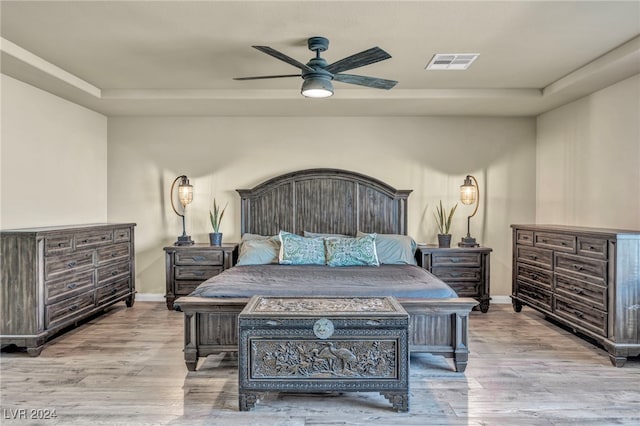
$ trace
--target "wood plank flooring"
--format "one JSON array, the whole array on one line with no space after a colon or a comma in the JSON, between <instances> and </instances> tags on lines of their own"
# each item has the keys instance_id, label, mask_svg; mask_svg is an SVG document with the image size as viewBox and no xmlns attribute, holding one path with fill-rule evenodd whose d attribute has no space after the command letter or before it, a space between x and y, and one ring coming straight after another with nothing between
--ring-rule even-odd
<instances>
[{"instance_id":1,"label":"wood plank flooring","mask_svg":"<svg viewBox=\"0 0 640 426\"><path fill-rule=\"evenodd\" d=\"M119 306L47 344L40 357L32 358L23 353L3 352L0 359L2 424L83 425L274 425L308 426L337 425L640 425L640 360L632 357L623 369L611 366L605 352L548 322L539 314L525 307L521 313L515 313L509 305L492 305L487 315L473 311L471 319L469 366L464 374L454 372L448 359L426 355L411 356L410 413L397 413L391 410L389 402L377 393L354 393L313 395L269 393L251 412L239 412L237 397L237 361L228 355L213 355L203 361L196 372L187 372L182 355L183 318L181 313L168 311L164 303L139 302L131 309ZM46 414L45 410L55 410L56 419L38 419L31 417Z\"/></svg>"}]
</instances>

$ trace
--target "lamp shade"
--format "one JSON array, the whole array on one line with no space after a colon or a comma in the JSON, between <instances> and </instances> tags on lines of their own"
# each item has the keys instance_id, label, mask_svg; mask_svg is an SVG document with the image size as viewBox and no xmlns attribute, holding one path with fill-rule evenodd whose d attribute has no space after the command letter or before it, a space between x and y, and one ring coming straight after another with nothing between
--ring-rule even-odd
<instances>
[{"instance_id":1,"label":"lamp shade","mask_svg":"<svg viewBox=\"0 0 640 426\"><path fill-rule=\"evenodd\" d=\"M319 74L315 74L308 77L306 77L302 85L301 94L306 97L315 98L324 98L329 97L333 95L334 91L330 76Z\"/></svg>"},{"instance_id":2,"label":"lamp shade","mask_svg":"<svg viewBox=\"0 0 640 426\"><path fill-rule=\"evenodd\" d=\"M186 176L182 176L182 179L178 187L178 198L183 207L189 204L193 201L193 186L189 182L188 178Z\"/></svg>"},{"instance_id":3,"label":"lamp shade","mask_svg":"<svg viewBox=\"0 0 640 426\"><path fill-rule=\"evenodd\" d=\"M467 176L464 181L463 185L460 186L460 199L463 204L468 205L474 204L476 202L478 195L478 189L476 185L475 186L471 179L471 176Z\"/></svg>"}]
</instances>

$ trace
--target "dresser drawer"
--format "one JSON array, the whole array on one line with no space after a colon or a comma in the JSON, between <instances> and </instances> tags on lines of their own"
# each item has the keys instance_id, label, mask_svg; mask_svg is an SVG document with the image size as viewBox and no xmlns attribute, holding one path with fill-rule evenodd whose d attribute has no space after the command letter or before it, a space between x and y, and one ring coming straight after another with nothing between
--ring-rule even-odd
<instances>
[{"instance_id":1,"label":"dresser drawer","mask_svg":"<svg viewBox=\"0 0 640 426\"><path fill-rule=\"evenodd\" d=\"M569 235L540 232L534 232L534 246L539 247L553 249L566 252L575 253L576 251L576 237Z\"/></svg>"},{"instance_id":2,"label":"dresser drawer","mask_svg":"<svg viewBox=\"0 0 640 426\"><path fill-rule=\"evenodd\" d=\"M69 252L73 250L73 234L68 234L66 235L50 236L46 237L44 241L45 247L45 255L58 254Z\"/></svg>"},{"instance_id":3,"label":"dresser drawer","mask_svg":"<svg viewBox=\"0 0 640 426\"><path fill-rule=\"evenodd\" d=\"M128 278L127 279L121 280L109 285L107 285L100 287L96 290L96 302L98 306L102 305L106 303L111 299L116 299L121 296L129 292L130 286L130 282Z\"/></svg>"},{"instance_id":4,"label":"dresser drawer","mask_svg":"<svg viewBox=\"0 0 640 426\"><path fill-rule=\"evenodd\" d=\"M83 293L70 299L66 299L56 303L46 306L46 323L47 327L52 327L68 321L72 321L76 318L80 316L86 311L93 309L94 305L95 291L93 288L91 291Z\"/></svg>"},{"instance_id":5,"label":"dresser drawer","mask_svg":"<svg viewBox=\"0 0 640 426\"><path fill-rule=\"evenodd\" d=\"M222 251L202 250L201 251L195 250L191 250L187 252L176 251L175 256L175 265L223 265L224 258L224 254Z\"/></svg>"},{"instance_id":6,"label":"dresser drawer","mask_svg":"<svg viewBox=\"0 0 640 426\"><path fill-rule=\"evenodd\" d=\"M578 237L577 244L578 244L577 253L580 255L594 258L604 260L608 259L608 240L604 239L594 238Z\"/></svg>"},{"instance_id":7,"label":"dresser drawer","mask_svg":"<svg viewBox=\"0 0 640 426\"><path fill-rule=\"evenodd\" d=\"M198 280L201 282L213 276L217 275L223 271L223 267L214 267L216 266L202 267L176 266L175 269L175 280Z\"/></svg>"},{"instance_id":8,"label":"dresser drawer","mask_svg":"<svg viewBox=\"0 0 640 426\"><path fill-rule=\"evenodd\" d=\"M519 244L516 248L517 254L516 252L517 261L521 261L543 268L548 269L552 269L553 265L553 260L552 251L547 249L533 247L527 246L520 246Z\"/></svg>"},{"instance_id":9,"label":"dresser drawer","mask_svg":"<svg viewBox=\"0 0 640 426\"><path fill-rule=\"evenodd\" d=\"M131 229L129 228L118 228L114 230L114 242L118 243L119 242L123 242L132 240L131 239Z\"/></svg>"},{"instance_id":10,"label":"dresser drawer","mask_svg":"<svg viewBox=\"0 0 640 426\"><path fill-rule=\"evenodd\" d=\"M45 283L46 298L47 304L51 304L60 300L69 298L78 294L91 290L95 287L95 274L93 270L67 275L61 278L55 280L49 281Z\"/></svg>"},{"instance_id":11,"label":"dresser drawer","mask_svg":"<svg viewBox=\"0 0 640 426\"><path fill-rule=\"evenodd\" d=\"M525 281L529 282L538 286L549 290L550 291L552 290L553 278L553 272L535 267L527 264L517 263L516 266L516 275L518 280Z\"/></svg>"},{"instance_id":12,"label":"dresser drawer","mask_svg":"<svg viewBox=\"0 0 640 426\"><path fill-rule=\"evenodd\" d=\"M550 312L552 309L552 292L546 289L523 281L517 281L516 292L516 296L527 303L535 306L539 308Z\"/></svg>"},{"instance_id":13,"label":"dresser drawer","mask_svg":"<svg viewBox=\"0 0 640 426\"><path fill-rule=\"evenodd\" d=\"M522 245L526 245L533 246L534 240L534 235L533 231L526 230L522 230L518 229L516 232L516 243Z\"/></svg>"},{"instance_id":14,"label":"dresser drawer","mask_svg":"<svg viewBox=\"0 0 640 426\"><path fill-rule=\"evenodd\" d=\"M602 280L604 286L606 282L607 262L595 259L587 258L579 256L561 253L556 253L555 258L555 267L557 272L567 272L571 274L580 274L596 278Z\"/></svg>"},{"instance_id":15,"label":"dresser drawer","mask_svg":"<svg viewBox=\"0 0 640 426\"><path fill-rule=\"evenodd\" d=\"M563 297L559 295L555 295L554 311L556 314L569 320L574 324L581 326L600 335L607 336L607 314L602 311Z\"/></svg>"},{"instance_id":16,"label":"dresser drawer","mask_svg":"<svg viewBox=\"0 0 640 426\"><path fill-rule=\"evenodd\" d=\"M97 260L99 265L120 260L128 260L130 253L130 247L129 243L122 243L98 248L97 251Z\"/></svg>"},{"instance_id":17,"label":"dresser drawer","mask_svg":"<svg viewBox=\"0 0 640 426\"><path fill-rule=\"evenodd\" d=\"M130 274L131 270L128 260L127 261L110 264L98 268L98 285L100 286L113 281L121 278Z\"/></svg>"},{"instance_id":18,"label":"dresser drawer","mask_svg":"<svg viewBox=\"0 0 640 426\"><path fill-rule=\"evenodd\" d=\"M93 267L94 261L94 250L88 250L72 253L49 257L45 257L45 281L56 275L61 273L65 273L69 271L81 270Z\"/></svg>"},{"instance_id":19,"label":"dresser drawer","mask_svg":"<svg viewBox=\"0 0 640 426\"><path fill-rule=\"evenodd\" d=\"M75 245L76 249L96 246L100 245L109 244L113 242L113 232L112 228L107 230L97 230L82 232L75 234Z\"/></svg>"},{"instance_id":20,"label":"dresser drawer","mask_svg":"<svg viewBox=\"0 0 640 426\"><path fill-rule=\"evenodd\" d=\"M448 283L451 281L472 281L479 282L481 279L481 272L480 268L463 268L441 267L432 267L432 273L444 281Z\"/></svg>"},{"instance_id":21,"label":"dresser drawer","mask_svg":"<svg viewBox=\"0 0 640 426\"><path fill-rule=\"evenodd\" d=\"M432 253L432 267L455 266L481 266L481 253L477 252L468 252L454 253L448 252L450 253Z\"/></svg>"},{"instance_id":22,"label":"dresser drawer","mask_svg":"<svg viewBox=\"0 0 640 426\"><path fill-rule=\"evenodd\" d=\"M556 292L570 298L574 298L578 301L605 311L607 310L607 287L603 286L601 281L591 282L559 274L555 274L555 286Z\"/></svg>"}]
</instances>

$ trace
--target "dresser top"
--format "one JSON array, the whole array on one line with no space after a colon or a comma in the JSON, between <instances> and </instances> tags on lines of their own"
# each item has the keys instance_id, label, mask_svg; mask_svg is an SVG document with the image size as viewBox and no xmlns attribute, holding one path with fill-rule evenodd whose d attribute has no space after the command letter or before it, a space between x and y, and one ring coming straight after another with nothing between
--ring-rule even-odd
<instances>
[{"instance_id":1,"label":"dresser top","mask_svg":"<svg viewBox=\"0 0 640 426\"><path fill-rule=\"evenodd\" d=\"M52 232L66 231L87 230L94 228L113 227L127 227L136 226L136 223L92 223L90 224L64 225L60 226L52 226L40 227L24 228L0 230L0 233L29 233Z\"/></svg>"},{"instance_id":2,"label":"dresser top","mask_svg":"<svg viewBox=\"0 0 640 426\"><path fill-rule=\"evenodd\" d=\"M615 235L619 237L626 234L635 238L640 236L640 231L636 230L629 230L591 227L555 225L543 224L512 224L510 228L540 231L560 232L569 233L602 234L609 235Z\"/></svg>"}]
</instances>

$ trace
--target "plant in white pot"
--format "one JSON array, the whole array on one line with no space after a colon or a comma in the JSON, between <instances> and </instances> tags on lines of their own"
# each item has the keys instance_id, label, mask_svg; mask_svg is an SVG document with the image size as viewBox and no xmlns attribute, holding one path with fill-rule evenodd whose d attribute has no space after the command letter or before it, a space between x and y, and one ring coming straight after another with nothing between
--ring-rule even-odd
<instances>
[{"instance_id":1,"label":"plant in white pot","mask_svg":"<svg viewBox=\"0 0 640 426\"><path fill-rule=\"evenodd\" d=\"M213 246L220 246L222 243L222 238L223 234L219 232L220 225L224 215L228 202L221 210L214 197L213 204L213 210L209 210L211 225L214 232L209 234L210 240L210 244Z\"/></svg>"},{"instance_id":2,"label":"plant in white pot","mask_svg":"<svg viewBox=\"0 0 640 426\"><path fill-rule=\"evenodd\" d=\"M457 207L457 203L448 211L443 207L441 199L439 205L440 206L436 206L436 212L434 212L434 216L437 224L439 233L438 238L439 247L444 248L449 248L451 240L451 234L449 233L451 225L452 218L454 214Z\"/></svg>"}]
</instances>

